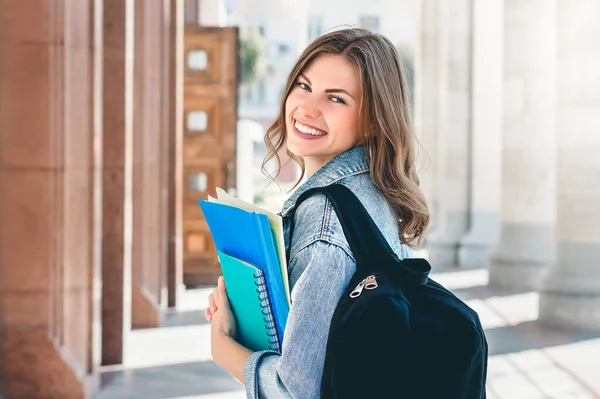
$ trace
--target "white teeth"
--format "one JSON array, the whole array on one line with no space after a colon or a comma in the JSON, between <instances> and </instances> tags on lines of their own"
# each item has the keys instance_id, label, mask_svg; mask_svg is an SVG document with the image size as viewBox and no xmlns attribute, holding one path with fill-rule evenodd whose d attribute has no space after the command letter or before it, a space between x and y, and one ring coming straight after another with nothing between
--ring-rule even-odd
<instances>
[{"instance_id":1,"label":"white teeth","mask_svg":"<svg viewBox=\"0 0 600 399\"><path fill-rule=\"evenodd\" d=\"M301 132L307 134L321 136L327 134L326 132L323 132L309 127L301 124L297 121L295 123L295 127Z\"/></svg>"}]
</instances>

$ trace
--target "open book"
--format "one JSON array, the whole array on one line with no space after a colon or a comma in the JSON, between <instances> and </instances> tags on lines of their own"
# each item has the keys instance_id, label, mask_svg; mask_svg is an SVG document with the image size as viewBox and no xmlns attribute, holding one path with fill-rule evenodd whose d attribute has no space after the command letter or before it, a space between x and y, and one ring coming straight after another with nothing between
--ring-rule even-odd
<instances>
[{"instance_id":1,"label":"open book","mask_svg":"<svg viewBox=\"0 0 600 399\"><path fill-rule=\"evenodd\" d=\"M238 324L238 341L253 351L269 349L280 350L290 305L290 297L282 220L279 216L230 195L221 189L217 189L217 198L209 197L207 201L202 200L198 201L202 209L216 247L233 313Z\"/></svg>"}]
</instances>

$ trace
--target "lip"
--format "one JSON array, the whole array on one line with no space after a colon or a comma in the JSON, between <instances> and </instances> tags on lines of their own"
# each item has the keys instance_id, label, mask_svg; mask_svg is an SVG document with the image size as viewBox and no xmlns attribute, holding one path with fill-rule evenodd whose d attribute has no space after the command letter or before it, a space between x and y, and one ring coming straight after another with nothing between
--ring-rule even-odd
<instances>
[{"instance_id":1,"label":"lip","mask_svg":"<svg viewBox=\"0 0 600 399\"><path fill-rule=\"evenodd\" d=\"M321 139L327 136L329 134L328 133L319 136L307 134L300 131L295 127L295 123L297 121L295 118L293 119L294 123L292 125L292 130L295 135L307 140L316 140ZM324 131L321 129L319 129L309 124L303 123L302 121L298 121L298 122L306 126L313 128L317 130Z\"/></svg>"}]
</instances>

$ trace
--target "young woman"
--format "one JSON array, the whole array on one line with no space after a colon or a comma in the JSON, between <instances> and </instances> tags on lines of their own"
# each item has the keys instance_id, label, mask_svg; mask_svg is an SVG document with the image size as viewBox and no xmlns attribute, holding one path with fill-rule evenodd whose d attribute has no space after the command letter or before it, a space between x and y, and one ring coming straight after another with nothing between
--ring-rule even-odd
<instances>
[{"instance_id":1,"label":"young woman","mask_svg":"<svg viewBox=\"0 0 600 399\"><path fill-rule=\"evenodd\" d=\"M300 194L312 187L342 184L350 188L361 201L393 249L401 259L408 255L408 247L422 236L429 222L428 207L418 185L414 153L415 141L410 119L409 95L400 58L393 44L383 36L360 29L344 29L324 35L309 45L298 60L289 77L279 116L266 133L266 141L269 151L268 160L277 156L279 150L286 145L289 154L309 177L286 202L281 213L290 255L288 262L292 301L281 354L268 351L252 353L234 340L236 330L222 278L209 298L209 305L204 314L211 323L213 360L245 384L248 398L318 398L331 317L356 268L356 264L337 217L326 197L320 194L309 197L295 212L295 229L291 243L289 239L290 212Z\"/></svg>"}]
</instances>

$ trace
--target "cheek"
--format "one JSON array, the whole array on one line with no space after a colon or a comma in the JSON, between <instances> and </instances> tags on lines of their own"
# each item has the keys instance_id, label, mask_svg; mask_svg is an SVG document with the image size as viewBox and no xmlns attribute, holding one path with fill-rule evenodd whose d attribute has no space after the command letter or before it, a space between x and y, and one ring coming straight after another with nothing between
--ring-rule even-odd
<instances>
[{"instance_id":1,"label":"cheek","mask_svg":"<svg viewBox=\"0 0 600 399\"><path fill-rule=\"evenodd\" d=\"M295 97L292 91L288 97L285 102L285 115L288 117L294 112L297 107L298 103L296 96Z\"/></svg>"},{"instance_id":2,"label":"cheek","mask_svg":"<svg viewBox=\"0 0 600 399\"><path fill-rule=\"evenodd\" d=\"M354 112L341 112L331 118L331 123L336 125L336 130L346 133L350 137L355 137L358 133L358 115Z\"/></svg>"}]
</instances>

